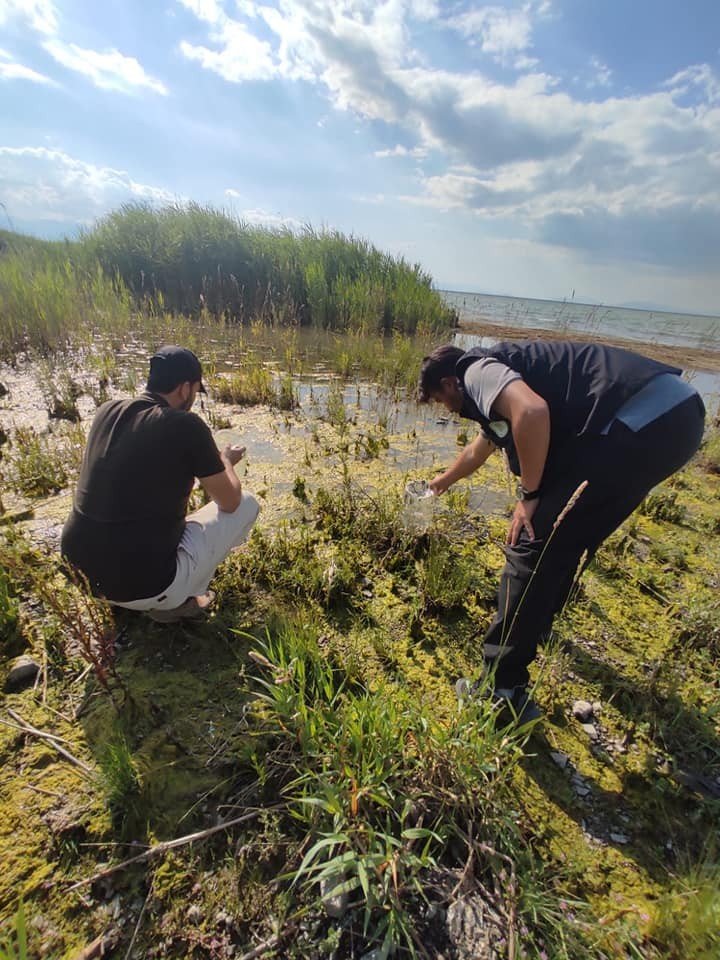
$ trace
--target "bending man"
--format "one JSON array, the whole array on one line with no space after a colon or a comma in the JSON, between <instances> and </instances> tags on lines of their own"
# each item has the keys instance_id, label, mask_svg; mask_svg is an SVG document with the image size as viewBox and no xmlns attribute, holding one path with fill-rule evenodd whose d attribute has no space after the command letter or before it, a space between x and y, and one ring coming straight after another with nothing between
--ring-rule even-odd
<instances>
[{"instance_id":1,"label":"bending man","mask_svg":"<svg viewBox=\"0 0 720 960\"><path fill-rule=\"evenodd\" d=\"M63 555L86 576L93 592L118 606L148 613L155 620L166 622L203 615L213 599L207 588L218 565L234 547L245 541L259 512L257 501L243 491L234 469L245 449L231 445L220 452L205 421L190 411L199 392L205 393L200 362L192 351L172 345L160 349L151 359L146 391L137 399L108 401L99 408L90 430L71 515L64 526L61 545ZM196 512L186 517L187 504L196 477L212 501Z\"/></svg>"},{"instance_id":2,"label":"bending man","mask_svg":"<svg viewBox=\"0 0 720 960\"><path fill-rule=\"evenodd\" d=\"M449 411L479 423L482 433L464 449L453 465L429 484L438 495L479 468L495 448L503 448L512 471L519 477L518 499L508 533L505 564L500 581L497 612L484 640L485 669L493 672L496 698L528 721L540 713L527 695L528 667L536 655L538 643L549 634L553 619L567 598L583 553L590 558L601 544L639 505L650 489L682 467L699 448L704 428L704 405L696 390L680 378L680 370L622 349L563 341L501 342L489 349L475 348L467 352L453 346L440 347L423 360L419 384L420 402L437 401ZM553 532L560 514L583 482L588 484ZM467 681L458 681L458 693L467 690Z\"/></svg>"}]
</instances>

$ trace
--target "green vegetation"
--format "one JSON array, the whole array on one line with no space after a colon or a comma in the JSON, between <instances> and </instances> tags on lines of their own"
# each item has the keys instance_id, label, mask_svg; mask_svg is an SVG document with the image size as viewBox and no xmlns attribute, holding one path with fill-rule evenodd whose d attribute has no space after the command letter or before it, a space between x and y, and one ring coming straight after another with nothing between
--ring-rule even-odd
<instances>
[{"instance_id":1,"label":"green vegetation","mask_svg":"<svg viewBox=\"0 0 720 960\"><path fill-rule=\"evenodd\" d=\"M17 248L14 242L0 251L0 359L13 359L19 352L29 350L43 354L92 341L93 333L100 330L120 335L127 329L131 316L129 296L123 286L105 274L100 266L89 261L84 265L78 260L70 244L50 244L28 240Z\"/></svg>"},{"instance_id":2,"label":"green vegetation","mask_svg":"<svg viewBox=\"0 0 720 960\"><path fill-rule=\"evenodd\" d=\"M242 954L278 930L278 955L298 960L309 955L433 956L448 949L444 912L460 897L480 909L492 956L566 960L680 960L715 956L720 887L709 835L717 814L716 630L717 600L707 578L717 569L717 545L703 534L708 517L718 514L717 480L696 466L684 471L675 489L685 522L640 515L610 540L560 624L557 643L546 652L537 693L548 717L536 732L498 729L487 699L458 713L451 682L476 666L476 627L491 611L505 521L472 517L462 492L454 494L426 534L404 530L400 486L386 477L373 488L354 480L349 458L363 426L348 420L319 427L323 457L341 457L320 486L296 459L287 464L295 522L257 529L245 549L228 558L217 581L218 617L187 628L164 628L125 614L118 623L130 644L102 676L112 699L68 682L107 647L107 613L61 574L51 558L14 535L0 558L12 591L37 598L44 615L13 606L18 631L48 653L48 700L18 693L12 703L28 721L64 736L72 752L98 770L77 793L78 773L35 740L19 749L11 729L0 730L8 834L0 834L8 884L0 887L0 907L9 918L22 894L29 918L50 917L33 933L54 956L71 957L102 932L102 886L67 894L67 886L127 857L126 840L155 843L255 811L252 822L119 873L113 880L124 918L116 934L121 956L138 921L137 889L148 898L136 941L145 955L224 957L232 946ZM569 706L578 695L602 704L595 721L602 739L593 745L570 717ZM44 818L59 806L71 826L46 848ZM578 774L591 797L576 797L571 778ZM74 918L74 896L85 897L81 925ZM45 901L47 870L55 881Z\"/></svg>"},{"instance_id":3,"label":"green vegetation","mask_svg":"<svg viewBox=\"0 0 720 960\"><path fill-rule=\"evenodd\" d=\"M12 922L10 931L0 939L0 960L29 960L27 929L23 905L21 901Z\"/></svg>"},{"instance_id":4,"label":"green vegetation","mask_svg":"<svg viewBox=\"0 0 720 960\"><path fill-rule=\"evenodd\" d=\"M308 227L299 232L251 226L212 208L192 204L156 210L142 205L126 206L103 219L82 239L83 252L99 261L110 275L117 273L138 298L147 299L172 312L192 314L204 309L214 316L241 322L257 319L274 325L311 324L322 329L413 332L421 326L439 329L452 325L453 315L431 286L431 278L418 266L382 253L366 241L333 231L318 232Z\"/></svg>"},{"instance_id":5,"label":"green vegetation","mask_svg":"<svg viewBox=\"0 0 720 960\"><path fill-rule=\"evenodd\" d=\"M65 429L58 429L54 435L40 433L33 427L18 427L14 433L4 461L6 465L5 475L11 488L18 492L31 497L43 497L61 490L68 486L70 476L75 476L79 469L84 448L85 434L81 425L77 424Z\"/></svg>"},{"instance_id":6,"label":"green vegetation","mask_svg":"<svg viewBox=\"0 0 720 960\"><path fill-rule=\"evenodd\" d=\"M143 808L141 804L142 788L141 779L131 749L123 736L107 744L98 759L101 773L100 781L114 824L120 836L132 836L142 829Z\"/></svg>"},{"instance_id":7,"label":"green vegetation","mask_svg":"<svg viewBox=\"0 0 720 960\"><path fill-rule=\"evenodd\" d=\"M51 243L4 232L0 248L0 357L9 358L26 349L43 353L89 343L99 333L115 339L170 312L207 321L278 326L311 326L318 329L372 333L437 331L454 327L458 318L432 287L431 278L418 266L379 251L367 241L333 232L274 230L246 224L220 211L192 204L158 210L142 205L126 206L104 218L77 242Z\"/></svg>"}]
</instances>

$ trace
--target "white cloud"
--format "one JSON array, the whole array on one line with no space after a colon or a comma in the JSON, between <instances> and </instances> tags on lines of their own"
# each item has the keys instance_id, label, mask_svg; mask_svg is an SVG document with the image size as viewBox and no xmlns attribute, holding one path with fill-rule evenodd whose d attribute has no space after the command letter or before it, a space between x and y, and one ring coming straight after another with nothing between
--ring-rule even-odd
<instances>
[{"instance_id":1,"label":"white cloud","mask_svg":"<svg viewBox=\"0 0 720 960\"><path fill-rule=\"evenodd\" d=\"M25 23L33 30L42 34L49 35L56 34L58 27L58 20L57 9L52 0L0 0L0 26L14 19Z\"/></svg>"},{"instance_id":2,"label":"white cloud","mask_svg":"<svg viewBox=\"0 0 720 960\"><path fill-rule=\"evenodd\" d=\"M86 77L96 86L102 89L126 93L147 90L163 95L167 94L167 88L160 80L148 74L136 58L124 54L114 48L101 51L84 48L61 38L60 21L56 5L50 0L0 0L0 25L14 21L25 25L45 38L42 43L44 50L59 64ZM0 63L0 76L19 78L49 83L53 81L27 68L4 66ZM195 0L199 5L204 0Z\"/></svg>"},{"instance_id":3,"label":"white cloud","mask_svg":"<svg viewBox=\"0 0 720 960\"><path fill-rule=\"evenodd\" d=\"M162 188L137 182L126 172L81 161L60 150L27 146L23 147L0 147L0 182L2 186L2 200L13 219L30 221L40 219L75 224L79 222L89 224L97 217L125 202L134 200L162 204L178 199Z\"/></svg>"},{"instance_id":4,"label":"white cloud","mask_svg":"<svg viewBox=\"0 0 720 960\"><path fill-rule=\"evenodd\" d=\"M237 22L225 23L221 32L213 37L222 37L223 48L219 51L200 45L194 45L185 41L181 42L180 50L187 59L195 61L205 68L216 72L226 80L234 83L251 80L268 80L277 72L271 54L271 48L267 42L259 40L241 24Z\"/></svg>"},{"instance_id":5,"label":"white cloud","mask_svg":"<svg viewBox=\"0 0 720 960\"><path fill-rule=\"evenodd\" d=\"M427 149L421 147L409 148L399 144L392 148L379 150L374 152L374 156L378 158L402 157L423 158L427 155Z\"/></svg>"},{"instance_id":6,"label":"white cloud","mask_svg":"<svg viewBox=\"0 0 720 960\"><path fill-rule=\"evenodd\" d=\"M277 213L274 214L258 208L253 208L242 211L240 215L241 219L250 224L276 228L283 227L295 230L302 227L302 223L293 217L283 216Z\"/></svg>"},{"instance_id":7,"label":"white cloud","mask_svg":"<svg viewBox=\"0 0 720 960\"><path fill-rule=\"evenodd\" d=\"M86 77L98 88L125 93L130 93L145 89L164 96L169 91L161 81L149 75L135 58L124 55L114 48L102 52L84 48L56 39L50 39L43 43L44 49L61 65Z\"/></svg>"},{"instance_id":8,"label":"white cloud","mask_svg":"<svg viewBox=\"0 0 720 960\"><path fill-rule=\"evenodd\" d=\"M495 82L478 70L463 73L434 69L421 60L412 45L407 22L418 15L412 0L316 0L311 4L293 0L277 0L277 7L244 8L241 20L230 16L215 0L180 0L210 25L210 38L218 47L202 60L204 66L237 81L249 74L306 79L324 89L335 107L384 123L410 144L376 151L376 157L419 157L430 151L447 166L430 176L418 173L417 192L404 199L442 209L463 209L490 218L505 218L523 236L564 218L598 213L628 221L665 212L677 222L680 209L698 217L701 209L717 209L720 178L720 112L710 109L717 95L717 77L707 65L697 65L672 77L668 92L582 101L560 88L558 79L541 72L524 73L512 83ZM533 69L532 32L537 18L553 14L549 3L534 1L511 9L497 5L478 7L454 18L453 27L482 46L484 52L521 68ZM232 44L237 30L244 43L263 24L262 69L242 63L242 47ZM593 59L594 84L608 84L612 73L603 62ZM677 100L690 90L703 99L693 106L681 105Z\"/></svg>"},{"instance_id":9,"label":"white cloud","mask_svg":"<svg viewBox=\"0 0 720 960\"><path fill-rule=\"evenodd\" d=\"M671 79L666 82L665 86L673 91L676 97L687 93L694 87L710 103L720 103L720 78L714 70L707 64L695 64L675 74Z\"/></svg>"},{"instance_id":10,"label":"white cloud","mask_svg":"<svg viewBox=\"0 0 720 960\"><path fill-rule=\"evenodd\" d=\"M227 188L224 192L225 196L231 199L237 199L242 197L243 195L241 192L233 188Z\"/></svg>"},{"instance_id":11,"label":"white cloud","mask_svg":"<svg viewBox=\"0 0 720 960\"><path fill-rule=\"evenodd\" d=\"M15 79L50 85L54 85L54 81L50 78L26 66L15 61L11 54L5 51L0 49L0 79L15 80Z\"/></svg>"},{"instance_id":12,"label":"white cloud","mask_svg":"<svg viewBox=\"0 0 720 960\"><path fill-rule=\"evenodd\" d=\"M610 86L613 72L607 65L596 56L590 57L590 68L594 71L593 76L587 86L596 86L605 87Z\"/></svg>"},{"instance_id":13,"label":"white cloud","mask_svg":"<svg viewBox=\"0 0 720 960\"><path fill-rule=\"evenodd\" d=\"M518 9L510 9L494 6L484 6L464 12L451 20L449 24L467 38L471 44L476 44L486 53L493 55L500 60L506 60L510 54L522 52L531 47L532 26L531 9L529 5Z\"/></svg>"}]
</instances>

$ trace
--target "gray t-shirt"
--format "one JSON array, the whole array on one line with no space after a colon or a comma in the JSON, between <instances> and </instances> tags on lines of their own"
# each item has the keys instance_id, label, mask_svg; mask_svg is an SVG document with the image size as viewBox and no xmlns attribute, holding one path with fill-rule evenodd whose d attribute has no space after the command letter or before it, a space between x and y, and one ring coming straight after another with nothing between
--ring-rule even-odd
<instances>
[{"instance_id":1,"label":"gray t-shirt","mask_svg":"<svg viewBox=\"0 0 720 960\"><path fill-rule=\"evenodd\" d=\"M498 360L489 357L479 359L468 368L464 376L465 390L483 415L489 420L493 420L492 407L495 401L504 388L510 383L516 380L522 379L520 375Z\"/></svg>"}]
</instances>

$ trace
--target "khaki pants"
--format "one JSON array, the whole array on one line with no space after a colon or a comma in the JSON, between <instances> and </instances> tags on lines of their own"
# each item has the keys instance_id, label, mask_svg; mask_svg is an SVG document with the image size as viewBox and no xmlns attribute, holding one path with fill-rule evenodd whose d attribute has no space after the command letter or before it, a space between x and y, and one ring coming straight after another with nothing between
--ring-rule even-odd
<instances>
[{"instance_id":1,"label":"khaki pants","mask_svg":"<svg viewBox=\"0 0 720 960\"><path fill-rule=\"evenodd\" d=\"M218 566L234 547L241 545L248 537L259 512L258 500L248 494L243 494L240 506L232 513L221 512L215 503L209 503L186 518L186 526L178 547L175 579L161 595L113 605L136 611L161 610L171 610L183 604L188 598L205 594Z\"/></svg>"}]
</instances>

